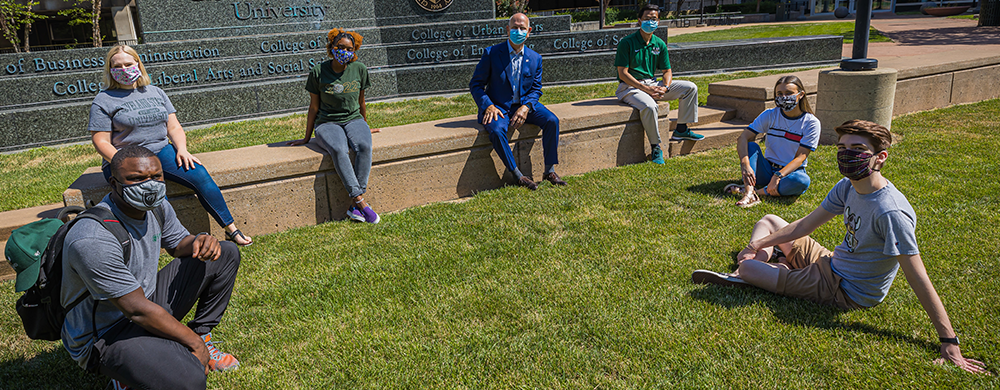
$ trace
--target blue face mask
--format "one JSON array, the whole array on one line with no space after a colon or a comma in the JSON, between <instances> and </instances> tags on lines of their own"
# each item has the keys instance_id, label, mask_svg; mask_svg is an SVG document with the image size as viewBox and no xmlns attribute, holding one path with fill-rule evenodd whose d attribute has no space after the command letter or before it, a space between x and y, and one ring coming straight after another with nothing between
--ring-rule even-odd
<instances>
[{"instance_id":1,"label":"blue face mask","mask_svg":"<svg viewBox=\"0 0 1000 390\"><path fill-rule=\"evenodd\" d=\"M519 45L524 43L527 37L528 33L526 30L522 30L514 28L512 28L509 33L509 37L510 41L514 44Z\"/></svg>"},{"instance_id":2,"label":"blue face mask","mask_svg":"<svg viewBox=\"0 0 1000 390\"><path fill-rule=\"evenodd\" d=\"M642 31L646 33L653 33L658 27L658 21L654 20L644 20L646 21L642 21L641 26Z\"/></svg>"}]
</instances>

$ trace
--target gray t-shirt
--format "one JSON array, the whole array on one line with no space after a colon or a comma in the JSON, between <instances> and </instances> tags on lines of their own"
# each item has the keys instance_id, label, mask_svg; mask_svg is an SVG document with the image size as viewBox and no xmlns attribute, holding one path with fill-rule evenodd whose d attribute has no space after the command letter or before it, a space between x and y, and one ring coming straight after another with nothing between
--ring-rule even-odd
<instances>
[{"instance_id":1,"label":"gray t-shirt","mask_svg":"<svg viewBox=\"0 0 1000 390\"><path fill-rule=\"evenodd\" d=\"M834 186L821 205L827 211L836 214L843 214L847 232L843 241L834 250L831 263L832 272L842 277L840 286L853 301L865 307L871 307L881 302L888 292L899 268L896 255L919 255L915 232L916 224L915 213L905 196L889 182L886 186L870 194L862 195L855 191L850 181L844 178Z\"/></svg>"},{"instance_id":2,"label":"gray t-shirt","mask_svg":"<svg viewBox=\"0 0 1000 390\"><path fill-rule=\"evenodd\" d=\"M134 89L117 89L101 91L92 102L88 127L89 132L112 132L111 144L118 149L130 145L140 145L156 153L168 144L167 133L167 125L168 115L177 112L166 95L159 87L151 85Z\"/></svg>"},{"instance_id":3,"label":"gray t-shirt","mask_svg":"<svg viewBox=\"0 0 1000 390\"><path fill-rule=\"evenodd\" d=\"M147 212L144 220L138 220L127 217L110 199L110 194L95 206L112 210L131 237L131 254L128 266L124 264L122 247L111 232L102 226L100 222L89 219L80 220L68 232L64 242L61 301L64 306L78 299L88 289L94 299L85 299L68 313L61 334L62 341L71 356L81 367L86 368L92 345L92 313L97 299L96 324L100 335L125 317L108 299L119 298L141 287L146 297L151 297L155 291L160 248L175 248L181 240L190 234L177 219L174 209L165 199L163 203L164 218L162 231L152 212Z\"/></svg>"}]
</instances>

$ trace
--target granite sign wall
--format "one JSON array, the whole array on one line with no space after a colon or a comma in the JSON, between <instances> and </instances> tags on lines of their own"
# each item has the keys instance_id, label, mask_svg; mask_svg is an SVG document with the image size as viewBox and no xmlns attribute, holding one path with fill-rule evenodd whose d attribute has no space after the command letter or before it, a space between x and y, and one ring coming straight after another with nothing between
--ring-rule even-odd
<instances>
[{"instance_id":1,"label":"granite sign wall","mask_svg":"<svg viewBox=\"0 0 1000 390\"><path fill-rule=\"evenodd\" d=\"M155 84L166 90L178 111L178 118L186 126L304 110L309 98L304 90L305 76L312 67L325 60L326 30L335 26L348 26L366 37L358 55L370 69L373 87L365 95L370 100L467 90L468 80L484 49L504 39L506 20L495 20L490 0L401 0L375 1L289 0L226 2L215 0L140 0L138 4L145 43L135 46ZM87 139L86 124L91 100L104 86L101 79L107 48L80 49L0 55L0 152ZM544 82L551 84L615 79L612 63L617 42L635 29L613 29L571 32L570 16L532 17L534 32L527 44L545 57ZM677 74L703 71L836 62L840 59L841 37L809 37L705 44L671 45L671 61ZM656 32L666 40L666 28Z\"/></svg>"}]
</instances>

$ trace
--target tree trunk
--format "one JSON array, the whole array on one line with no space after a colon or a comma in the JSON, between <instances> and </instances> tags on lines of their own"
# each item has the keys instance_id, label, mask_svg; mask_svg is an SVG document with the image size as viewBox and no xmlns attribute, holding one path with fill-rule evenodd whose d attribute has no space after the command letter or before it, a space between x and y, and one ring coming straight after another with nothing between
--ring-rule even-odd
<instances>
[{"instance_id":1,"label":"tree trunk","mask_svg":"<svg viewBox=\"0 0 1000 390\"><path fill-rule=\"evenodd\" d=\"M979 27L987 26L1000 26L1000 0L981 0L980 2Z\"/></svg>"},{"instance_id":2,"label":"tree trunk","mask_svg":"<svg viewBox=\"0 0 1000 390\"><path fill-rule=\"evenodd\" d=\"M93 41L93 47L102 47L102 42L99 23L101 8L101 0L91 0L93 5L92 13Z\"/></svg>"},{"instance_id":3,"label":"tree trunk","mask_svg":"<svg viewBox=\"0 0 1000 390\"><path fill-rule=\"evenodd\" d=\"M5 39L11 43L15 53L20 53L21 50L18 44L17 37L17 31L12 29L17 28L8 24L8 15L0 12L0 29Z\"/></svg>"},{"instance_id":4,"label":"tree trunk","mask_svg":"<svg viewBox=\"0 0 1000 390\"><path fill-rule=\"evenodd\" d=\"M23 51L26 52L30 52L30 33L32 28L32 24L30 19L29 22L25 24L24 29Z\"/></svg>"},{"instance_id":5,"label":"tree trunk","mask_svg":"<svg viewBox=\"0 0 1000 390\"><path fill-rule=\"evenodd\" d=\"M677 16L680 17L682 10L682 6L684 2L684 0L678 0L677 3Z\"/></svg>"}]
</instances>

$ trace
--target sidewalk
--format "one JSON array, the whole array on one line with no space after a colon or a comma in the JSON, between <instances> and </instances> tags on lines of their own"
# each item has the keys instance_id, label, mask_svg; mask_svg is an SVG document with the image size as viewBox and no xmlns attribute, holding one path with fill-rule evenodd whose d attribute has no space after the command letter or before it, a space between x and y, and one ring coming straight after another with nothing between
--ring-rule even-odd
<instances>
[{"instance_id":1,"label":"sidewalk","mask_svg":"<svg viewBox=\"0 0 1000 390\"><path fill-rule=\"evenodd\" d=\"M909 57L925 57L935 53L947 57L953 54L960 54L962 58L973 57L988 57L1000 54L1000 27L977 27L978 21L970 19L941 18L922 15L899 15L880 12L873 14L871 25L895 42L884 42L870 43L868 47L868 57L886 61ZM680 28L673 28L668 32L668 36L675 36L700 32L722 30L740 27L785 24L852 22L854 19L829 19L825 18L803 21L773 22L738 25ZM844 44L843 56L852 57L853 44Z\"/></svg>"}]
</instances>

